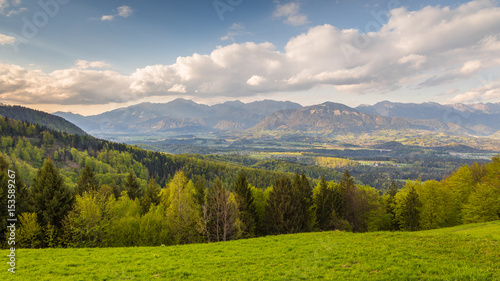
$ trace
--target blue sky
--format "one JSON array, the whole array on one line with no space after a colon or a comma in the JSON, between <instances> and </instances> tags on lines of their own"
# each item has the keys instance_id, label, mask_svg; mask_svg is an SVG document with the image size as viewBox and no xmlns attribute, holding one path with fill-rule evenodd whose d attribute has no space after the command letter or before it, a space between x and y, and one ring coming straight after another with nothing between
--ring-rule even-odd
<instances>
[{"instance_id":1,"label":"blue sky","mask_svg":"<svg viewBox=\"0 0 500 281\"><path fill-rule=\"evenodd\" d=\"M290 100L306 105L328 101L335 101L353 106L385 100L408 102L500 102L500 10L498 2L493 0L459 1L393 1L303 0L293 1L227 0L206 1L192 0L147 1L131 0L84 1L80 0L0 0L0 101L9 104L20 104L48 111L67 110L87 115L145 101L165 102L182 97L209 104L239 99L245 102L264 99Z\"/></svg>"}]
</instances>

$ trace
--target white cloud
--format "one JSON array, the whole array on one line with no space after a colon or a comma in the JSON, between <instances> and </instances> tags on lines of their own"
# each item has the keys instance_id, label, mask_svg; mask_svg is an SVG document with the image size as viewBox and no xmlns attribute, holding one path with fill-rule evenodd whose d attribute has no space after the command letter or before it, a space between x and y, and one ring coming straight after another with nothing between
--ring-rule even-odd
<instances>
[{"instance_id":1,"label":"white cloud","mask_svg":"<svg viewBox=\"0 0 500 281\"><path fill-rule=\"evenodd\" d=\"M478 88L473 89L462 94L457 95L454 97L448 100L448 102L453 103L459 103L482 102L488 102L495 101L497 102L500 97L500 81L493 81L486 85Z\"/></svg>"},{"instance_id":2,"label":"white cloud","mask_svg":"<svg viewBox=\"0 0 500 281\"><path fill-rule=\"evenodd\" d=\"M101 21L112 21L114 20L114 16L112 15L104 15L101 17Z\"/></svg>"},{"instance_id":3,"label":"white cloud","mask_svg":"<svg viewBox=\"0 0 500 281\"><path fill-rule=\"evenodd\" d=\"M5 34L0 34L0 45L11 45L15 44L16 40L16 38L11 36L3 35Z\"/></svg>"},{"instance_id":4,"label":"white cloud","mask_svg":"<svg viewBox=\"0 0 500 281\"><path fill-rule=\"evenodd\" d=\"M113 21L117 15L118 16L121 17L126 18L132 15L133 13L133 11L131 7L127 6L121 6L117 8L118 12L117 14L113 15L104 15L101 17L101 21Z\"/></svg>"},{"instance_id":5,"label":"white cloud","mask_svg":"<svg viewBox=\"0 0 500 281\"><path fill-rule=\"evenodd\" d=\"M0 0L0 14L2 14L8 17L12 15L14 15L26 10L26 8L18 6L21 4L21 0Z\"/></svg>"},{"instance_id":6,"label":"white cloud","mask_svg":"<svg viewBox=\"0 0 500 281\"><path fill-rule=\"evenodd\" d=\"M0 99L14 99L36 102L57 101L62 104L79 103L95 104L183 93L205 99L222 96L239 98L270 93L300 91L326 85L332 86L338 91L346 93L384 93L403 88L425 88L448 85L454 81L473 78L480 72L500 66L500 8L495 6L492 1L476 0L454 8L444 7L426 7L417 11L410 11L400 8L390 11L391 18L379 31L366 34L356 29L340 29L328 24L312 27L306 32L290 39L282 51L277 51L274 45L267 42L258 44L251 42L220 46L208 54L195 54L177 58L175 63L168 65L153 65L138 69L131 76L104 69L110 67L104 62L77 61L75 67L46 73L13 65L3 65L0 69ZM461 89L461 94L454 97L454 101L466 101L495 98L500 85L493 83L489 86L471 90ZM288 15L297 10L290 8L281 14ZM242 29L240 25L233 25L234 30ZM365 40L364 44L359 44L360 40Z\"/></svg>"},{"instance_id":7,"label":"white cloud","mask_svg":"<svg viewBox=\"0 0 500 281\"><path fill-rule=\"evenodd\" d=\"M111 65L103 61L90 61L82 60L78 60L75 62L75 66L80 69L87 69L92 68L96 69L109 68Z\"/></svg>"},{"instance_id":8,"label":"white cloud","mask_svg":"<svg viewBox=\"0 0 500 281\"><path fill-rule=\"evenodd\" d=\"M125 18L131 16L133 12L133 10L128 6L122 6L118 7L118 15Z\"/></svg>"},{"instance_id":9,"label":"white cloud","mask_svg":"<svg viewBox=\"0 0 500 281\"><path fill-rule=\"evenodd\" d=\"M264 77L257 75L253 75L252 77L248 79L246 83L249 85L254 86L258 86L267 79L264 78Z\"/></svg>"},{"instance_id":10,"label":"white cloud","mask_svg":"<svg viewBox=\"0 0 500 281\"><path fill-rule=\"evenodd\" d=\"M221 41L234 41L236 36L249 35L253 33L251 33L246 31L244 26L241 24L237 23L233 23L229 30L225 35L220 38Z\"/></svg>"},{"instance_id":11,"label":"white cloud","mask_svg":"<svg viewBox=\"0 0 500 281\"><path fill-rule=\"evenodd\" d=\"M468 61L464 64L460 70L461 73L465 74L469 74L477 72L481 67L481 61L479 60L471 60L473 61Z\"/></svg>"},{"instance_id":12,"label":"white cloud","mask_svg":"<svg viewBox=\"0 0 500 281\"><path fill-rule=\"evenodd\" d=\"M293 2L289 2L291 3L283 4L278 4L274 12L273 13L273 17L276 18L285 18L285 23L290 25L297 26L303 25L308 23L308 19L306 15L299 13L300 7L299 3Z\"/></svg>"}]
</instances>

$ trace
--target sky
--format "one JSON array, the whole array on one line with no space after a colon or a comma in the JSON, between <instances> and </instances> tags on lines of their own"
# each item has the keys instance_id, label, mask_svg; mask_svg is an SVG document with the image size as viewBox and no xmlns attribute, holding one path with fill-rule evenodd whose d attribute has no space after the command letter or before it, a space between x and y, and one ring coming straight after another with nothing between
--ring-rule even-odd
<instances>
[{"instance_id":1,"label":"sky","mask_svg":"<svg viewBox=\"0 0 500 281\"><path fill-rule=\"evenodd\" d=\"M500 102L500 3L494 0L456 1L422 0L298 0L294 1L234 0L105 0L0 0L0 103L17 104L50 112L69 111L85 115L91 115L143 102L165 102L184 97L206 105L235 100L246 102L266 99L287 100L309 105L332 101L349 105L372 104L385 100L397 102L479 103Z\"/></svg>"}]
</instances>

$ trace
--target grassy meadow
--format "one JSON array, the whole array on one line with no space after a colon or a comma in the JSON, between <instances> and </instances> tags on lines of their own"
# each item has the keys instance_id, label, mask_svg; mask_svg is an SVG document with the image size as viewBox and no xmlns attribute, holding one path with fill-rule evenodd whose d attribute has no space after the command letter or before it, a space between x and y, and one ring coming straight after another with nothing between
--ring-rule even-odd
<instances>
[{"instance_id":1,"label":"grassy meadow","mask_svg":"<svg viewBox=\"0 0 500 281\"><path fill-rule=\"evenodd\" d=\"M472 224L443 229L415 232L377 232L357 234L337 231L274 236L220 243L200 244L165 247L102 248L17 250L16 274L9 273L7 264L3 262L0 280L173 280L371 280L500 280L500 221L487 223ZM7 251L2 249L1 254L6 261Z\"/></svg>"}]
</instances>

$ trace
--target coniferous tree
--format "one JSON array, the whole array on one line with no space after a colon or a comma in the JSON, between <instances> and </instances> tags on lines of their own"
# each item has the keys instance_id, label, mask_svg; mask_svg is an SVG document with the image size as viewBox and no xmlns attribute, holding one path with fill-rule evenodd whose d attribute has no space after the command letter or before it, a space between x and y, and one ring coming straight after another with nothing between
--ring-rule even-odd
<instances>
[{"instance_id":1,"label":"coniferous tree","mask_svg":"<svg viewBox=\"0 0 500 281\"><path fill-rule=\"evenodd\" d=\"M124 188L127 192L128 195L130 199L134 200L137 198L140 200L142 197L142 190L137 179L137 178L133 172L129 172L126 179L125 183Z\"/></svg>"},{"instance_id":2,"label":"coniferous tree","mask_svg":"<svg viewBox=\"0 0 500 281\"><path fill-rule=\"evenodd\" d=\"M195 195L194 197L196 202L199 206L203 206L203 203L204 205L206 200L205 187L205 180L200 176L198 176L198 178L195 184Z\"/></svg>"},{"instance_id":3,"label":"coniferous tree","mask_svg":"<svg viewBox=\"0 0 500 281\"><path fill-rule=\"evenodd\" d=\"M222 186L222 183L218 177L214 182L214 186L209 191L207 202L207 218L206 229L209 242L213 242L228 241L237 238L239 233L237 224L238 218L238 209L235 200L231 193Z\"/></svg>"},{"instance_id":4,"label":"coniferous tree","mask_svg":"<svg viewBox=\"0 0 500 281\"><path fill-rule=\"evenodd\" d=\"M328 184L323 176L321 180L316 188L314 193L313 200L315 206L316 214L316 219L317 227L321 230L331 230L334 228L332 215L334 215L335 211L334 190L328 187Z\"/></svg>"},{"instance_id":5,"label":"coniferous tree","mask_svg":"<svg viewBox=\"0 0 500 281\"><path fill-rule=\"evenodd\" d=\"M146 188L144 197L142 201L141 200L142 213L144 214L148 212L151 206L155 206L159 204L160 202L160 196L161 188L157 185L155 179L151 178Z\"/></svg>"},{"instance_id":6,"label":"coniferous tree","mask_svg":"<svg viewBox=\"0 0 500 281\"><path fill-rule=\"evenodd\" d=\"M414 231L419 229L420 212L421 204L417 191L413 183L410 187L408 192L401 202L400 206L398 206L398 218L400 225L400 229L405 230Z\"/></svg>"},{"instance_id":7,"label":"coniferous tree","mask_svg":"<svg viewBox=\"0 0 500 281\"><path fill-rule=\"evenodd\" d=\"M258 218L256 207L254 201L253 195L244 173L241 172L235 185L235 198L238 206L239 212L239 216L242 224L241 229L243 237L251 237L255 236Z\"/></svg>"},{"instance_id":8,"label":"coniferous tree","mask_svg":"<svg viewBox=\"0 0 500 281\"><path fill-rule=\"evenodd\" d=\"M99 190L100 186L98 181L96 178L94 173L89 165L86 165L82 171L80 175L79 179L75 187L75 193L79 195L83 195L84 192L95 192Z\"/></svg>"},{"instance_id":9,"label":"coniferous tree","mask_svg":"<svg viewBox=\"0 0 500 281\"><path fill-rule=\"evenodd\" d=\"M298 172L295 175L294 180L292 185L295 195L300 201L300 213L301 227L300 232L304 232L311 231L313 226L315 222L315 215L314 206L312 200L312 190L309 183L307 178L304 173L300 176Z\"/></svg>"},{"instance_id":10,"label":"coniferous tree","mask_svg":"<svg viewBox=\"0 0 500 281\"><path fill-rule=\"evenodd\" d=\"M394 231L399 230L399 224L396 218L396 202L395 197L398 191L397 185L396 184L394 180L392 180L387 193L387 207L386 211L390 216L391 221L390 225L391 229L389 230Z\"/></svg>"},{"instance_id":11,"label":"coniferous tree","mask_svg":"<svg viewBox=\"0 0 500 281\"><path fill-rule=\"evenodd\" d=\"M48 226L55 227L56 232L61 226L62 220L71 209L74 199L72 192L64 185L62 177L59 173L59 170L55 167L50 159L47 159L42 167L38 172L34 181L32 188L33 207L41 226Z\"/></svg>"},{"instance_id":12,"label":"coniferous tree","mask_svg":"<svg viewBox=\"0 0 500 281\"><path fill-rule=\"evenodd\" d=\"M356 222L357 222L356 218L357 214L356 205L356 187L354 184L354 180L351 176L348 170L346 170L340 182L340 188L343 194L343 218L350 223L354 230L356 229Z\"/></svg>"},{"instance_id":13,"label":"coniferous tree","mask_svg":"<svg viewBox=\"0 0 500 281\"><path fill-rule=\"evenodd\" d=\"M288 177L282 177L277 179L273 190L270 192L266 207L265 220L266 227L269 234L283 234L296 233L300 231L302 227L301 212L301 200L297 197L297 193L293 191L292 183Z\"/></svg>"}]
</instances>

